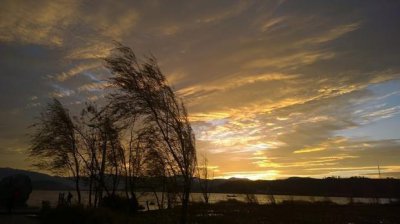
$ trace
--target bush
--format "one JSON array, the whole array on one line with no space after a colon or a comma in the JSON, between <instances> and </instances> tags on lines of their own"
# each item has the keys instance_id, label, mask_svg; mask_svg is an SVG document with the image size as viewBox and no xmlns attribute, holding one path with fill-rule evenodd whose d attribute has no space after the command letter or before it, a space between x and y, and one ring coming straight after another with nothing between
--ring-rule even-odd
<instances>
[{"instance_id":1,"label":"bush","mask_svg":"<svg viewBox=\"0 0 400 224\"><path fill-rule=\"evenodd\" d=\"M51 210L42 216L42 223L45 224L90 224L94 223L99 224L108 224L127 223L129 219L129 216L104 208L86 209L80 206L75 206L71 207L67 207L57 208Z\"/></svg>"},{"instance_id":2,"label":"bush","mask_svg":"<svg viewBox=\"0 0 400 224\"><path fill-rule=\"evenodd\" d=\"M258 200L255 195L256 194L246 194L246 198L245 198L247 203L252 204L258 204Z\"/></svg>"},{"instance_id":3,"label":"bush","mask_svg":"<svg viewBox=\"0 0 400 224\"><path fill-rule=\"evenodd\" d=\"M105 208L109 208L114 210L130 212L136 212L136 211L144 209L144 207L140 205L139 205L137 201L133 199L130 199L116 195L111 195L103 198L100 206Z\"/></svg>"}]
</instances>

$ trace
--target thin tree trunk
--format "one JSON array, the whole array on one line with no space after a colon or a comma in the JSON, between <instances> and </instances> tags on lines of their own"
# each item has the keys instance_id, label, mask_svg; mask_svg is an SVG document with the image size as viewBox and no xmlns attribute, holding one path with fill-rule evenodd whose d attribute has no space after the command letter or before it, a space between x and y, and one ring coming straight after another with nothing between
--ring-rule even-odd
<instances>
[{"instance_id":1,"label":"thin tree trunk","mask_svg":"<svg viewBox=\"0 0 400 224\"><path fill-rule=\"evenodd\" d=\"M80 183L80 169L78 160L76 156L76 154L74 154L74 158L76 174L75 181L76 189L78 200L78 204L81 204L81 200Z\"/></svg>"},{"instance_id":2,"label":"thin tree trunk","mask_svg":"<svg viewBox=\"0 0 400 224\"><path fill-rule=\"evenodd\" d=\"M99 188L98 190L98 185L99 184L95 183L95 190L94 197L95 195L94 202L94 207L98 207L98 192Z\"/></svg>"},{"instance_id":3,"label":"thin tree trunk","mask_svg":"<svg viewBox=\"0 0 400 224\"><path fill-rule=\"evenodd\" d=\"M75 185L76 183L76 189L78 200L78 204L81 204L81 193L79 184L80 182L80 178L79 173L76 178Z\"/></svg>"},{"instance_id":4,"label":"thin tree trunk","mask_svg":"<svg viewBox=\"0 0 400 224\"><path fill-rule=\"evenodd\" d=\"M103 189L105 185L104 175L105 171L106 161L106 154L107 144L107 140L104 140L102 148L102 158L100 172L100 182L99 193L98 197L99 196L98 200L100 204L103 196ZM106 139L106 136L103 138Z\"/></svg>"},{"instance_id":5,"label":"thin tree trunk","mask_svg":"<svg viewBox=\"0 0 400 224\"><path fill-rule=\"evenodd\" d=\"M186 181L184 181L188 183L185 183L183 195L182 202L181 218L180 223L182 224L186 224L187 222L188 207L190 194L190 188L191 183Z\"/></svg>"},{"instance_id":6,"label":"thin tree trunk","mask_svg":"<svg viewBox=\"0 0 400 224\"><path fill-rule=\"evenodd\" d=\"M92 174L90 175L89 184L89 190L88 203L89 207L92 207L92 193L93 181Z\"/></svg>"},{"instance_id":7,"label":"thin tree trunk","mask_svg":"<svg viewBox=\"0 0 400 224\"><path fill-rule=\"evenodd\" d=\"M182 224L186 224L187 222L187 215L188 205L185 201L182 205L182 210L181 219L180 223Z\"/></svg>"}]
</instances>

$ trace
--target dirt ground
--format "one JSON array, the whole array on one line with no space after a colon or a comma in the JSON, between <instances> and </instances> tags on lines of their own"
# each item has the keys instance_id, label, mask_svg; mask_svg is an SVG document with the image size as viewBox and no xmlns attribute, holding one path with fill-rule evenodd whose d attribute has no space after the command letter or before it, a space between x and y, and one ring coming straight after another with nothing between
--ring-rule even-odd
<instances>
[{"instance_id":1,"label":"dirt ground","mask_svg":"<svg viewBox=\"0 0 400 224\"><path fill-rule=\"evenodd\" d=\"M3 224L38 224L40 223L38 219L32 216L19 214L10 215L8 214L1 214L0 217L0 223Z\"/></svg>"}]
</instances>

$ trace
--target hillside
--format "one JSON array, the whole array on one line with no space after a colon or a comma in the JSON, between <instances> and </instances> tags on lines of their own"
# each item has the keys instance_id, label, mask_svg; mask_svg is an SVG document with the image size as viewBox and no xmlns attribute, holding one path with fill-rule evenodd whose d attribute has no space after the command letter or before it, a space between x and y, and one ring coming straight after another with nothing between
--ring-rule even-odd
<instances>
[{"instance_id":1,"label":"hillside","mask_svg":"<svg viewBox=\"0 0 400 224\"><path fill-rule=\"evenodd\" d=\"M210 180L210 192L219 193L252 193L282 195L297 195L330 196L353 197L377 197L400 198L400 179L386 178L388 179L373 179L361 177L343 178L328 178L320 179L292 177L291 178L279 180L261 180L253 181L246 179L239 179L235 178L227 179L218 179ZM0 168L0 179L8 175L21 174L26 174L32 179L34 190L74 190L74 183L68 178L53 176L37 172L7 168ZM149 182L155 183L160 180L156 178L147 178L141 180L138 186L144 191L148 190L147 186ZM200 180L196 178L193 184L193 192L201 192L200 185ZM123 186L125 184L121 181L120 185ZM81 189L85 189L84 185Z\"/></svg>"},{"instance_id":2,"label":"hillside","mask_svg":"<svg viewBox=\"0 0 400 224\"><path fill-rule=\"evenodd\" d=\"M65 178L56 176L53 176L37 172L17 169L7 168L0 168L0 180L5 177L8 176L18 174L24 174L30 177L32 182L33 188L35 190L72 190L73 188L73 183L69 180Z\"/></svg>"},{"instance_id":3,"label":"hillside","mask_svg":"<svg viewBox=\"0 0 400 224\"><path fill-rule=\"evenodd\" d=\"M219 183L211 182L212 189L211 191L220 193L224 192L235 193L256 193L265 194L284 195L327 196L350 197L377 197L400 198L400 180L391 178L383 179L373 179L361 177L341 178L327 178L321 179L292 177L287 179L266 181L267 180L249 181L251 180L241 179L227 180Z\"/></svg>"}]
</instances>

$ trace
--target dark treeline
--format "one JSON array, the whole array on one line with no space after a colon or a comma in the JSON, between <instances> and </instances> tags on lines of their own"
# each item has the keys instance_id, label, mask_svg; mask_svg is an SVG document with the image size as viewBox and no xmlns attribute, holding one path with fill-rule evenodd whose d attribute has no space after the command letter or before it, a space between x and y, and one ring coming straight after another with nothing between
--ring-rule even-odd
<instances>
[{"instance_id":1,"label":"dark treeline","mask_svg":"<svg viewBox=\"0 0 400 224\"><path fill-rule=\"evenodd\" d=\"M362 177L342 178L327 178L323 179L301 178L294 177L292 178L277 180L262 180L252 181L244 179L218 180L214 180L209 184L213 187L209 191L219 193L258 193L263 194L286 195L324 196L353 197L375 197L400 198L400 179L371 179ZM194 191L201 191L195 184Z\"/></svg>"},{"instance_id":2,"label":"dark treeline","mask_svg":"<svg viewBox=\"0 0 400 224\"><path fill-rule=\"evenodd\" d=\"M288 195L319 196L356 197L365 197L400 198L400 180L391 178L383 179L372 179L363 177L337 178L331 177L322 179L306 178L292 177L292 178L276 180L258 180L254 181L245 179L222 179L208 180L208 193L221 193L252 194ZM151 177L139 179L137 189L140 191L147 191L151 190L162 191L162 188L149 189L149 186L161 186L162 179ZM204 180L196 178L193 182L192 192L200 193L204 194ZM204 201L209 198L202 197Z\"/></svg>"},{"instance_id":3,"label":"dark treeline","mask_svg":"<svg viewBox=\"0 0 400 224\"><path fill-rule=\"evenodd\" d=\"M288 195L321 196L354 197L370 197L393 198L400 198L400 180L391 178L385 179L373 179L361 177L341 178L335 178L331 177L322 179L306 178L292 177L292 178L277 180L258 180L254 181L245 179L216 179L207 181L208 187L206 191L204 188L205 179L201 179L195 178L192 185L192 192L199 193L221 193L252 194ZM137 190L146 192L157 191L162 191L162 178L152 177L144 177L137 180ZM206 201L210 195L201 197ZM123 189L123 183L122 181L120 188ZM157 187L149 187L151 186L159 186Z\"/></svg>"}]
</instances>

